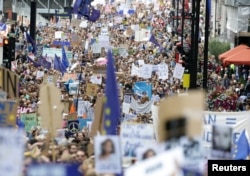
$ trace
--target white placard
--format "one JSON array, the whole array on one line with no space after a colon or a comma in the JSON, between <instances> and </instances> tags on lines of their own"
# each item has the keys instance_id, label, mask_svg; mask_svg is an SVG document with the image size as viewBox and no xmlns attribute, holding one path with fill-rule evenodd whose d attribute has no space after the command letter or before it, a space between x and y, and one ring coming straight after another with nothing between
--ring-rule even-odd
<instances>
[{"instance_id":1,"label":"white placard","mask_svg":"<svg viewBox=\"0 0 250 176\"><path fill-rule=\"evenodd\" d=\"M123 123L121 128L121 132L122 148L122 153L124 157L132 158L136 157L136 150L142 147L144 147L148 145L156 143L156 141L154 138L154 132L153 125L151 124L131 124Z\"/></svg>"},{"instance_id":2,"label":"white placard","mask_svg":"<svg viewBox=\"0 0 250 176\"><path fill-rule=\"evenodd\" d=\"M144 60L138 60L139 67L140 66L141 66L145 64Z\"/></svg>"},{"instance_id":3,"label":"white placard","mask_svg":"<svg viewBox=\"0 0 250 176\"><path fill-rule=\"evenodd\" d=\"M132 65L131 72L131 76L138 76L139 74L139 68L137 67L133 64Z\"/></svg>"},{"instance_id":4,"label":"white placard","mask_svg":"<svg viewBox=\"0 0 250 176\"><path fill-rule=\"evenodd\" d=\"M150 158L142 162L138 162L138 163L132 166L125 170L125 176L137 175L138 176L171 176L176 175L179 168L178 167L179 162L181 162L183 158L183 154L182 156L183 151L181 148L178 148L162 153L159 155L155 157Z\"/></svg>"},{"instance_id":5,"label":"white placard","mask_svg":"<svg viewBox=\"0 0 250 176\"><path fill-rule=\"evenodd\" d=\"M94 140L95 158L95 171L99 174L104 174L108 173L119 174L122 172L121 156L120 144L120 140L119 136L96 136Z\"/></svg>"},{"instance_id":6,"label":"white placard","mask_svg":"<svg viewBox=\"0 0 250 176\"><path fill-rule=\"evenodd\" d=\"M173 78L182 79L184 72L184 66L183 68L181 64L176 64L173 75Z\"/></svg>"},{"instance_id":7,"label":"white placard","mask_svg":"<svg viewBox=\"0 0 250 176\"><path fill-rule=\"evenodd\" d=\"M142 65L139 69L139 77L146 79L150 79L152 75L152 65L148 64L146 64Z\"/></svg>"},{"instance_id":8,"label":"white placard","mask_svg":"<svg viewBox=\"0 0 250 176\"><path fill-rule=\"evenodd\" d=\"M102 27L101 30L101 35L109 35L108 27Z\"/></svg>"},{"instance_id":9,"label":"white placard","mask_svg":"<svg viewBox=\"0 0 250 176\"><path fill-rule=\"evenodd\" d=\"M24 144L24 133L15 129L11 128L0 128L0 171L1 175L8 176L20 176L20 173L22 173L23 166L23 162Z\"/></svg>"},{"instance_id":10,"label":"white placard","mask_svg":"<svg viewBox=\"0 0 250 176\"><path fill-rule=\"evenodd\" d=\"M44 75L44 71L37 71L36 76L37 79L43 77Z\"/></svg>"},{"instance_id":11,"label":"white placard","mask_svg":"<svg viewBox=\"0 0 250 176\"><path fill-rule=\"evenodd\" d=\"M100 75L92 75L90 78L90 82L94 84L98 84L101 85L102 83L102 76Z\"/></svg>"},{"instance_id":12,"label":"white placard","mask_svg":"<svg viewBox=\"0 0 250 176\"><path fill-rule=\"evenodd\" d=\"M126 114L129 114L130 108L130 104L128 103L123 102L122 107L122 112Z\"/></svg>"},{"instance_id":13,"label":"white placard","mask_svg":"<svg viewBox=\"0 0 250 176\"><path fill-rule=\"evenodd\" d=\"M158 79L160 79L164 80L168 79L168 65L164 64L159 64L158 67Z\"/></svg>"},{"instance_id":14,"label":"white placard","mask_svg":"<svg viewBox=\"0 0 250 176\"><path fill-rule=\"evenodd\" d=\"M62 39L64 36L64 32L62 31L56 31L55 34L55 39Z\"/></svg>"},{"instance_id":15,"label":"white placard","mask_svg":"<svg viewBox=\"0 0 250 176\"><path fill-rule=\"evenodd\" d=\"M98 43L94 43L91 47L93 54L97 54L101 53L101 45Z\"/></svg>"},{"instance_id":16,"label":"white placard","mask_svg":"<svg viewBox=\"0 0 250 176\"><path fill-rule=\"evenodd\" d=\"M241 133L244 129L250 134L250 114L247 112L204 112L204 117L203 115L204 121L203 119L204 124L203 133L203 140L206 148L207 147L211 147L212 143L212 125L228 126L233 128L233 143L235 143L238 139Z\"/></svg>"},{"instance_id":17,"label":"white placard","mask_svg":"<svg viewBox=\"0 0 250 176\"><path fill-rule=\"evenodd\" d=\"M70 95L74 95L78 93L79 83L69 83L69 93Z\"/></svg>"}]
</instances>

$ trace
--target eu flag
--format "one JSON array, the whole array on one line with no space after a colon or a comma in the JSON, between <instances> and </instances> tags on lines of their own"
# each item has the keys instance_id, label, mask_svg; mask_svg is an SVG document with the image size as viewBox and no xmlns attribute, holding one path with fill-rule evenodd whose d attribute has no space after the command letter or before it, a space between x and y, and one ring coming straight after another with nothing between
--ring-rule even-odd
<instances>
[{"instance_id":1,"label":"eu flag","mask_svg":"<svg viewBox=\"0 0 250 176\"><path fill-rule=\"evenodd\" d=\"M85 17L88 18L90 14L91 3L90 0L83 0L80 6L79 11L80 14Z\"/></svg>"},{"instance_id":2,"label":"eu flag","mask_svg":"<svg viewBox=\"0 0 250 176\"><path fill-rule=\"evenodd\" d=\"M100 17L101 13L99 10L97 10L93 7L90 8L90 13L88 18L87 19L92 22L96 22Z\"/></svg>"},{"instance_id":3,"label":"eu flag","mask_svg":"<svg viewBox=\"0 0 250 176\"><path fill-rule=\"evenodd\" d=\"M78 14L78 11L80 6L82 2L82 0L76 0L73 7L73 12L74 14Z\"/></svg>"},{"instance_id":4,"label":"eu flag","mask_svg":"<svg viewBox=\"0 0 250 176\"><path fill-rule=\"evenodd\" d=\"M41 56L39 59L39 61L40 65L48 70L51 68L51 62L47 61L44 57Z\"/></svg>"},{"instance_id":5,"label":"eu flag","mask_svg":"<svg viewBox=\"0 0 250 176\"><path fill-rule=\"evenodd\" d=\"M7 27L5 23L1 22L0 23L0 31L5 31Z\"/></svg>"},{"instance_id":6,"label":"eu flag","mask_svg":"<svg viewBox=\"0 0 250 176\"><path fill-rule=\"evenodd\" d=\"M28 62L33 64L34 67L40 67L42 65L40 63L35 61L31 58L28 56L27 55L27 60Z\"/></svg>"},{"instance_id":7,"label":"eu flag","mask_svg":"<svg viewBox=\"0 0 250 176\"><path fill-rule=\"evenodd\" d=\"M60 71L63 75L66 71L66 70L61 61L59 57L55 54L54 63L54 69Z\"/></svg>"},{"instance_id":8,"label":"eu flag","mask_svg":"<svg viewBox=\"0 0 250 176\"><path fill-rule=\"evenodd\" d=\"M26 32L26 37L27 43L30 43L31 44L33 49L32 48L32 53L36 53L36 46L35 42L30 35Z\"/></svg>"},{"instance_id":9,"label":"eu flag","mask_svg":"<svg viewBox=\"0 0 250 176\"><path fill-rule=\"evenodd\" d=\"M117 85L116 81L116 77L114 67L114 63L112 54L110 50L109 49L107 58L108 62L107 64L106 83L104 107L104 119L103 128L104 132L102 132L106 135L116 135L116 129L118 125L120 116L120 105L119 101Z\"/></svg>"},{"instance_id":10,"label":"eu flag","mask_svg":"<svg viewBox=\"0 0 250 176\"><path fill-rule=\"evenodd\" d=\"M234 159L237 160L246 160L246 159L248 156L250 151L250 147L248 141L246 133L246 130L244 130L241 134L237 142L236 143L235 155Z\"/></svg>"},{"instance_id":11,"label":"eu flag","mask_svg":"<svg viewBox=\"0 0 250 176\"><path fill-rule=\"evenodd\" d=\"M161 46L158 42L153 34L152 34L149 40L151 42L158 47L162 47Z\"/></svg>"},{"instance_id":12,"label":"eu flag","mask_svg":"<svg viewBox=\"0 0 250 176\"><path fill-rule=\"evenodd\" d=\"M67 68L69 67L69 64L66 54L64 47L64 45L62 45L62 61L63 65Z\"/></svg>"}]
</instances>

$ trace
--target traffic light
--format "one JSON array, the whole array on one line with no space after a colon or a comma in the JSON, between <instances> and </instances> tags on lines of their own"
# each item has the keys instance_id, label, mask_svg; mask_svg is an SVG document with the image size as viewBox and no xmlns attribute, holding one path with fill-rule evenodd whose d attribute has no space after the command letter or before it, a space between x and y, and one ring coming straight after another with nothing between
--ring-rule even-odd
<instances>
[{"instance_id":1,"label":"traffic light","mask_svg":"<svg viewBox=\"0 0 250 176\"><path fill-rule=\"evenodd\" d=\"M11 37L9 38L3 39L3 66L9 69L11 69L11 62L15 60L15 38Z\"/></svg>"}]
</instances>

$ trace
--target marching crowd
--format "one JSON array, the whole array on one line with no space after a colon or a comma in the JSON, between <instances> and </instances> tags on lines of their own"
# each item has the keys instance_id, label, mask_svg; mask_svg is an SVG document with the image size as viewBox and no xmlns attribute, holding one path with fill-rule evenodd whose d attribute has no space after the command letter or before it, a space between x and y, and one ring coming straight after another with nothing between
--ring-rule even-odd
<instances>
[{"instance_id":1,"label":"marching crowd","mask_svg":"<svg viewBox=\"0 0 250 176\"><path fill-rule=\"evenodd\" d=\"M51 22L47 25L37 27L36 32L36 43L48 48L62 48L53 44L55 31L62 31L69 36L65 41L70 42L72 32L79 37L80 44L66 47L66 51L72 51L73 57L67 70L67 73L74 73L81 74L81 81L79 94L70 95L62 81L61 72L52 68L36 67L33 62L29 62L26 56L32 51L32 46L26 40L24 31L18 29L18 42L22 43L22 47L16 56L17 64L14 70L20 77L20 93L19 106L30 108L36 113L39 105L39 88L43 81L43 77L37 77L37 71L44 71L44 75L52 75L56 76L57 82L57 86L61 89L63 101L72 101L77 98L81 98L89 102L88 108L93 108L98 98L104 96L105 84L105 75L101 76L102 82L98 85L98 89L95 96L90 96L86 94L86 84L89 83L93 74L93 66L98 58L106 57L105 49L102 48L101 53L93 53L91 46L91 39L96 39L101 32L101 28L95 25L100 23L102 27L108 26L110 44L113 48L121 46L126 47L128 53L122 55L113 53L117 72L122 74L117 75L117 81L120 87L123 91L132 92L134 83L140 81L145 81L152 84L152 97L153 103L157 105L160 101L166 97L176 95L185 92L181 79L173 78L173 71L178 61L177 56L179 52L178 45L181 41L181 26L176 26L176 21L173 14L174 10L170 4L161 2L156 5L137 4L135 12L130 14L120 14L122 6L118 4L117 6L112 5L106 6L102 5L98 5L98 9L101 10L101 17L96 23L88 22L87 26L83 28L73 24L66 20L61 19L58 23ZM23 174L25 174L27 166L34 162L43 163L49 163L53 161L60 163L75 163L79 164L79 172L87 176L93 176L97 175L95 172L94 152L90 149L94 142L89 137L88 129L84 128L73 136L68 136L67 133L61 135L60 140L48 141L49 136L39 127L34 127L28 133ZM250 95L250 77L247 67L232 66L229 68L223 68L215 57L209 56L209 81L208 98L210 95L208 106L209 110L218 111L228 111L249 110L248 98ZM141 60L146 64L153 64L151 65L166 64L168 67L168 79L160 79L157 70L152 72L151 78L145 79L131 74L132 69L132 65L141 66ZM148 41L135 41L135 30L130 27L134 25L138 25L140 29L149 29L157 40L160 46ZM185 50L190 51L190 35L189 31L190 27L189 21L185 21L185 35L184 42ZM201 18L200 27L201 33L200 37L199 52L202 57L203 53L203 18ZM149 96L144 94L133 96L140 104L150 101ZM123 17L119 23L115 22L115 17ZM89 40L89 44L86 48L85 42ZM201 13L204 10L202 5ZM137 122L144 121L137 119ZM16 29L20 27L17 24ZM123 24L123 28L119 27ZM140 116L145 114L137 114Z\"/></svg>"}]
</instances>

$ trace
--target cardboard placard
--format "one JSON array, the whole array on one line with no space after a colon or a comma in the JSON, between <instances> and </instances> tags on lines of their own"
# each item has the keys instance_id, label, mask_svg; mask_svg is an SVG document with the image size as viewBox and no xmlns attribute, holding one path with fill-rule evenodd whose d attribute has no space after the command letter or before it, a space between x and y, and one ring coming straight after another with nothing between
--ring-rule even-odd
<instances>
[{"instance_id":1,"label":"cardboard placard","mask_svg":"<svg viewBox=\"0 0 250 176\"><path fill-rule=\"evenodd\" d=\"M1 89L7 93L10 98L15 98L15 99L19 98L19 76L15 73L5 68L1 67L0 70L0 89Z\"/></svg>"},{"instance_id":2,"label":"cardboard placard","mask_svg":"<svg viewBox=\"0 0 250 176\"><path fill-rule=\"evenodd\" d=\"M86 90L86 94L89 96L96 96L97 95L98 87L99 89L98 85L89 83L87 83Z\"/></svg>"},{"instance_id":3,"label":"cardboard placard","mask_svg":"<svg viewBox=\"0 0 250 176\"><path fill-rule=\"evenodd\" d=\"M158 127L159 142L163 142L172 138L177 138L181 135L186 135L190 137L194 137L201 134L202 130L202 112L204 108L204 102L205 94L200 91L190 91L187 95L181 96L170 97L160 103L159 108L159 122ZM192 101L192 103L189 102Z\"/></svg>"},{"instance_id":4,"label":"cardboard placard","mask_svg":"<svg viewBox=\"0 0 250 176\"><path fill-rule=\"evenodd\" d=\"M36 127L38 124L37 118L37 114L35 113L32 113L28 114L21 114L21 120L24 122L25 126L25 131L27 132L31 132L32 127Z\"/></svg>"},{"instance_id":5,"label":"cardboard placard","mask_svg":"<svg viewBox=\"0 0 250 176\"><path fill-rule=\"evenodd\" d=\"M98 99L94 110L95 117L92 124L90 135L90 137L93 137L97 135L97 133L102 131L103 117L104 100L104 97L102 97Z\"/></svg>"},{"instance_id":6,"label":"cardboard placard","mask_svg":"<svg viewBox=\"0 0 250 176\"><path fill-rule=\"evenodd\" d=\"M65 116L68 121L77 120L77 113L73 113L69 114Z\"/></svg>"},{"instance_id":7,"label":"cardboard placard","mask_svg":"<svg viewBox=\"0 0 250 176\"><path fill-rule=\"evenodd\" d=\"M105 75L106 73L106 66L98 66L94 65L93 68L93 73L96 74L101 74Z\"/></svg>"}]
</instances>

